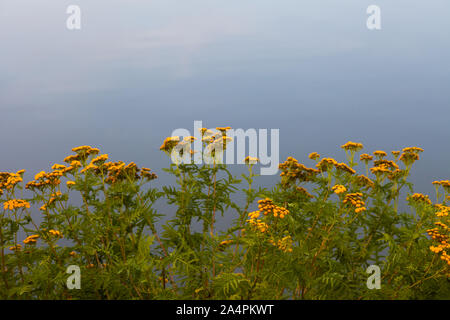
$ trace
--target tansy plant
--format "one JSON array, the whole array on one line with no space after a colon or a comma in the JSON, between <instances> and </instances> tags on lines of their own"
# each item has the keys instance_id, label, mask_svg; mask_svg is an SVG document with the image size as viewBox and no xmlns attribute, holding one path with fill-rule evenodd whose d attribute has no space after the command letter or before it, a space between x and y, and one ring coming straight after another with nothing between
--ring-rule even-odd
<instances>
[{"instance_id":1,"label":"tansy plant","mask_svg":"<svg viewBox=\"0 0 450 320\"><path fill-rule=\"evenodd\" d=\"M270 190L253 187L257 175L252 172L259 159L251 157L244 159L249 172L236 178L214 153L225 150L230 138L226 134L230 127L220 127L215 131L201 128L203 146L212 150L213 160L201 165L172 162L165 171L176 178L175 184L156 189L151 182L158 177L149 168L139 167L134 163L113 162L97 148L82 146L72 149L73 153L47 171L38 172L32 181L24 182L25 171L0 173L0 191L2 206L0 217L0 298L7 299L415 299L450 299L449 180L435 181L436 197L432 201L428 196L416 193L407 178L423 150L415 147L392 152L392 156L381 150L362 154L362 143L349 142L341 146L346 153L347 162L340 162L314 152L309 155L309 164L302 164L292 157L280 164L280 181ZM174 151L185 157L193 157L190 147L195 137L168 137L159 148L171 158ZM69 265L79 266L81 273L81 289L68 289L66 272ZM369 275L365 272L370 265L378 265L381 271L381 289L369 289L366 284ZM227 228L218 228L217 223L224 215L231 216L233 221ZM167 205L157 212L155 201L165 201ZM238 206L233 195L241 196L246 202ZM174 213L162 222L161 217L173 208Z\"/></svg>"}]
</instances>

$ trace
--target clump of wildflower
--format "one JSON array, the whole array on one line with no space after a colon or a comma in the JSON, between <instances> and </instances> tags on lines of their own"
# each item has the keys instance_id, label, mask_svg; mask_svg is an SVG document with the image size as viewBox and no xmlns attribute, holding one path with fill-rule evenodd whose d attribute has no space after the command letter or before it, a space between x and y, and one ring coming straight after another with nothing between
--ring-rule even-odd
<instances>
[{"instance_id":1,"label":"clump of wildflower","mask_svg":"<svg viewBox=\"0 0 450 320\"><path fill-rule=\"evenodd\" d=\"M361 150L363 149L363 144L350 141L340 147L345 150L350 166L351 166L355 165L354 160L355 154Z\"/></svg>"},{"instance_id":2,"label":"clump of wildflower","mask_svg":"<svg viewBox=\"0 0 450 320\"><path fill-rule=\"evenodd\" d=\"M391 151L392 155L394 156L397 161L398 159L398 158L401 153L400 151Z\"/></svg>"},{"instance_id":3,"label":"clump of wildflower","mask_svg":"<svg viewBox=\"0 0 450 320\"><path fill-rule=\"evenodd\" d=\"M233 240L223 240L225 241L221 241L219 244L218 250L221 251L223 251L226 247L232 243L233 243Z\"/></svg>"},{"instance_id":4,"label":"clump of wildflower","mask_svg":"<svg viewBox=\"0 0 450 320\"><path fill-rule=\"evenodd\" d=\"M222 134L226 134L226 130L227 131L231 129L231 127L216 127L216 130L220 131Z\"/></svg>"},{"instance_id":5,"label":"clump of wildflower","mask_svg":"<svg viewBox=\"0 0 450 320\"><path fill-rule=\"evenodd\" d=\"M297 181L301 183L302 182L306 182L313 181L317 174L321 171L311 168L309 168L300 163L296 159L292 157L288 157L285 162L280 164L279 169L283 172L279 173L282 178L281 182L284 186L295 185Z\"/></svg>"},{"instance_id":6,"label":"clump of wildflower","mask_svg":"<svg viewBox=\"0 0 450 320\"><path fill-rule=\"evenodd\" d=\"M317 153L317 152L313 152L309 154L308 158L312 160L316 160L320 158L320 154Z\"/></svg>"},{"instance_id":7,"label":"clump of wildflower","mask_svg":"<svg viewBox=\"0 0 450 320\"><path fill-rule=\"evenodd\" d=\"M160 146L160 150L166 151L167 152L171 152L174 147L180 142L180 138L178 136L174 136L172 137L167 137L164 141L162 145Z\"/></svg>"},{"instance_id":8,"label":"clump of wildflower","mask_svg":"<svg viewBox=\"0 0 450 320\"><path fill-rule=\"evenodd\" d=\"M405 166L409 169L410 167L414 162L419 160L420 158L418 153L408 152L403 152L400 157L399 160L403 162Z\"/></svg>"},{"instance_id":9,"label":"clump of wildflower","mask_svg":"<svg viewBox=\"0 0 450 320\"><path fill-rule=\"evenodd\" d=\"M38 238L39 238L39 235L35 234L35 235L28 236L24 241L23 239L23 243L26 244L34 244L36 243Z\"/></svg>"},{"instance_id":10,"label":"clump of wildflower","mask_svg":"<svg viewBox=\"0 0 450 320\"><path fill-rule=\"evenodd\" d=\"M386 152L381 150L376 150L378 151L374 151L373 154L378 159L380 160L387 156L387 153Z\"/></svg>"},{"instance_id":11,"label":"clump of wildflower","mask_svg":"<svg viewBox=\"0 0 450 320\"><path fill-rule=\"evenodd\" d=\"M22 246L21 244L17 244L17 245L10 247L9 246L9 250L14 251L21 251L22 247Z\"/></svg>"},{"instance_id":12,"label":"clump of wildflower","mask_svg":"<svg viewBox=\"0 0 450 320\"><path fill-rule=\"evenodd\" d=\"M24 200L18 199L13 199L11 200L5 201L3 205L4 205L4 210L9 210L14 211L15 209L26 208L30 209L30 203Z\"/></svg>"},{"instance_id":13,"label":"clump of wildflower","mask_svg":"<svg viewBox=\"0 0 450 320\"><path fill-rule=\"evenodd\" d=\"M372 180L366 176L364 175L360 175L356 177L356 185L360 186L361 187L370 188L374 186L374 184Z\"/></svg>"},{"instance_id":14,"label":"clump of wildflower","mask_svg":"<svg viewBox=\"0 0 450 320\"><path fill-rule=\"evenodd\" d=\"M437 227L427 230L428 235L436 242L437 242L437 246L430 246L429 250L437 254L440 254L440 258L444 261L450 266L450 254L449 256L450 249L449 236L447 235L450 229L448 225L442 222L436 222L435 224Z\"/></svg>"},{"instance_id":15,"label":"clump of wildflower","mask_svg":"<svg viewBox=\"0 0 450 320\"><path fill-rule=\"evenodd\" d=\"M248 219L247 222L249 222L250 225L256 228L259 232L263 233L267 232L267 231L269 227L266 223L256 219Z\"/></svg>"},{"instance_id":16,"label":"clump of wildflower","mask_svg":"<svg viewBox=\"0 0 450 320\"><path fill-rule=\"evenodd\" d=\"M431 205L432 203L428 196L429 195L425 195L418 193L414 193L414 194L409 196L407 199L407 200L412 201L419 203L423 203L426 204Z\"/></svg>"},{"instance_id":17,"label":"clump of wildflower","mask_svg":"<svg viewBox=\"0 0 450 320\"><path fill-rule=\"evenodd\" d=\"M214 136L215 133L211 130L206 128L201 128L200 130L199 128L200 134L201 132L202 137L209 137Z\"/></svg>"},{"instance_id":18,"label":"clump of wildflower","mask_svg":"<svg viewBox=\"0 0 450 320\"><path fill-rule=\"evenodd\" d=\"M225 150L228 143L232 142L233 140L233 138L226 136L222 136L212 141L212 143L208 147L220 150Z\"/></svg>"},{"instance_id":19,"label":"clump of wildflower","mask_svg":"<svg viewBox=\"0 0 450 320\"><path fill-rule=\"evenodd\" d=\"M22 175L25 171L26 170L21 170L16 173L2 172L0 172L0 189L4 188L8 190L13 189L19 183L23 181Z\"/></svg>"},{"instance_id":20,"label":"clump of wildflower","mask_svg":"<svg viewBox=\"0 0 450 320\"><path fill-rule=\"evenodd\" d=\"M247 156L244 161L246 165L252 164L250 165L255 164L259 162L259 158L255 157Z\"/></svg>"},{"instance_id":21,"label":"clump of wildflower","mask_svg":"<svg viewBox=\"0 0 450 320\"><path fill-rule=\"evenodd\" d=\"M270 243L275 246L280 250L284 252L293 252L292 245L293 242L291 236L288 235L288 236L283 237L283 238L276 241L272 239L269 240Z\"/></svg>"},{"instance_id":22,"label":"clump of wildflower","mask_svg":"<svg viewBox=\"0 0 450 320\"><path fill-rule=\"evenodd\" d=\"M360 161L368 162L372 160L373 160L373 156L372 156L368 154L361 154L360 157Z\"/></svg>"},{"instance_id":23,"label":"clump of wildflower","mask_svg":"<svg viewBox=\"0 0 450 320\"><path fill-rule=\"evenodd\" d=\"M278 217L282 219L288 214L289 214L289 210L286 209L286 208L275 205L271 199L267 198L266 199L262 199L258 201L258 205L259 211L263 213L264 215L273 214L274 217Z\"/></svg>"},{"instance_id":24,"label":"clump of wildflower","mask_svg":"<svg viewBox=\"0 0 450 320\"><path fill-rule=\"evenodd\" d=\"M347 190L345 186L341 185L336 185L332 187L332 189L334 192L334 193L338 194L338 195L346 192Z\"/></svg>"},{"instance_id":25,"label":"clump of wildflower","mask_svg":"<svg viewBox=\"0 0 450 320\"><path fill-rule=\"evenodd\" d=\"M157 179L157 175L155 173L151 172L151 169L144 167L142 167L140 172L141 176L149 181L156 179Z\"/></svg>"},{"instance_id":26,"label":"clump of wildflower","mask_svg":"<svg viewBox=\"0 0 450 320\"><path fill-rule=\"evenodd\" d=\"M371 173L373 174L379 179L383 177L392 173L392 172L388 167L384 165L379 165L381 166L377 166L370 169Z\"/></svg>"},{"instance_id":27,"label":"clump of wildflower","mask_svg":"<svg viewBox=\"0 0 450 320\"><path fill-rule=\"evenodd\" d=\"M422 148L416 147L407 147L402 150L402 152L407 153L416 153L416 154L420 153L424 151Z\"/></svg>"},{"instance_id":28,"label":"clump of wildflower","mask_svg":"<svg viewBox=\"0 0 450 320\"><path fill-rule=\"evenodd\" d=\"M83 173L89 171L93 171L97 169L99 169L97 168L99 167L94 164L90 163L90 164L85 167L85 168L80 171L80 173Z\"/></svg>"},{"instance_id":29,"label":"clump of wildflower","mask_svg":"<svg viewBox=\"0 0 450 320\"><path fill-rule=\"evenodd\" d=\"M80 160L80 156L77 154L75 155L70 155L65 158L64 159L63 161L67 163L71 163L73 161L78 161Z\"/></svg>"},{"instance_id":30,"label":"clump of wildflower","mask_svg":"<svg viewBox=\"0 0 450 320\"><path fill-rule=\"evenodd\" d=\"M196 140L198 139L192 136L187 136L185 137L184 137L183 141L187 142L191 142L191 143L195 141Z\"/></svg>"},{"instance_id":31,"label":"clump of wildflower","mask_svg":"<svg viewBox=\"0 0 450 320\"><path fill-rule=\"evenodd\" d=\"M399 169L399 166L393 161L384 159L374 160L374 166L378 167L382 167L388 168L391 170Z\"/></svg>"},{"instance_id":32,"label":"clump of wildflower","mask_svg":"<svg viewBox=\"0 0 450 320\"><path fill-rule=\"evenodd\" d=\"M365 211L366 209L364 201L362 199L363 194L361 193L350 193L346 195L343 201L344 204L348 204L354 207L355 209L354 208L355 213L357 213Z\"/></svg>"},{"instance_id":33,"label":"clump of wildflower","mask_svg":"<svg viewBox=\"0 0 450 320\"><path fill-rule=\"evenodd\" d=\"M98 156L91 161L91 163L95 165L96 164L103 164L107 159L108 161L108 154L105 154Z\"/></svg>"},{"instance_id":34,"label":"clump of wildflower","mask_svg":"<svg viewBox=\"0 0 450 320\"><path fill-rule=\"evenodd\" d=\"M434 206L437 208L436 216L439 217L444 217L449 216L450 212L450 207L442 204L438 204Z\"/></svg>"},{"instance_id":35,"label":"clump of wildflower","mask_svg":"<svg viewBox=\"0 0 450 320\"><path fill-rule=\"evenodd\" d=\"M250 212L248 215L249 218L252 219L258 219L260 215L260 211L252 211L254 212Z\"/></svg>"},{"instance_id":36,"label":"clump of wildflower","mask_svg":"<svg viewBox=\"0 0 450 320\"><path fill-rule=\"evenodd\" d=\"M345 144L341 146L341 148L347 150L345 151L349 151L358 152L364 148L363 144L350 141Z\"/></svg>"},{"instance_id":37,"label":"clump of wildflower","mask_svg":"<svg viewBox=\"0 0 450 320\"><path fill-rule=\"evenodd\" d=\"M65 165L55 164L51 167L53 171L54 170L62 170L66 169L66 166Z\"/></svg>"},{"instance_id":38,"label":"clump of wildflower","mask_svg":"<svg viewBox=\"0 0 450 320\"><path fill-rule=\"evenodd\" d=\"M59 238L63 238L63 236L61 232L60 231L51 229L50 231L49 229L49 233L53 236Z\"/></svg>"},{"instance_id":39,"label":"clump of wildflower","mask_svg":"<svg viewBox=\"0 0 450 320\"><path fill-rule=\"evenodd\" d=\"M433 181L435 182L431 183L437 187L442 186L444 190L448 193L450 193L450 180L443 180L439 181Z\"/></svg>"},{"instance_id":40,"label":"clump of wildflower","mask_svg":"<svg viewBox=\"0 0 450 320\"><path fill-rule=\"evenodd\" d=\"M401 170L397 169L393 171L392 172L392 173L388 175L388 179L389 179L393 181L399 181L401 179L405 178L408 174L408 172L404 170Z\"/></svg>"},{"instance_id":41,"label":"clump of wildflower","mask_svg":"<svg viewBox=\"0 0 450 320\"><path fill-rule=\"evenodd\" d=\"M344 163L336 163L335 166L338 171L340 171L351 174L355 174L356 172L356 171L348 166Z\"/></svg>"},{"instance_id":42,"label":"clump of wildflower","mask_svg":"<svg viewBox=\"0 0 450 320\"><path fill-rule=\"evenodd\" d=\"M334 166L338 164L336 160L332 158L322 158L321 160L316 166L320 171L325 172L326 172L332 169L333 167Z\"/></svg>"}]
</instances>

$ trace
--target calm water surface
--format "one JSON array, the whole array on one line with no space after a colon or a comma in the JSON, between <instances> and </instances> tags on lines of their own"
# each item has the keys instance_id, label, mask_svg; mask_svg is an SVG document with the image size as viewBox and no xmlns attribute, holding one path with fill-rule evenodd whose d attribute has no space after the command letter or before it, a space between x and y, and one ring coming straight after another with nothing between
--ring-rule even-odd
<instances>
[{"instance_id":1,"label":"calm water surface","mask_svg":"<svg viewBox=\"0 0 450 320\"><path fill-rule=\"evenodd\" d=\"M28 168L28 178L62 160L74 146L87 144L98 147L114 160L132 161L153 168L160 176L158 186L173 181L160 170L168 165L167 157L158 150L162 140L178 127L193 130L193 120L202 120L207 127L228 125L234 128L280 128L280 161L290 154L310 165L307 155L313 151L343 160L344 154L338 147L349 140L365 143L367 153L379 148L388 151L410 146L419 146L425 149L421 161L416 164L412 178L418 192L433 193L432 180L450 178L450 125L450 2L446 0L421 1L415 0L396 0L296 1L292 0L224 1L192 0L188 1L86 0L0 0L0 171ZM66 27L66 7L72 4L80 5L82 12L82 30L69 32ZM372 4L380 5L382 12L382 31L369 31L366 27L366 8ZM276 177L262 177L260 183L274 183Z\"/></svg>"}]
</instances>

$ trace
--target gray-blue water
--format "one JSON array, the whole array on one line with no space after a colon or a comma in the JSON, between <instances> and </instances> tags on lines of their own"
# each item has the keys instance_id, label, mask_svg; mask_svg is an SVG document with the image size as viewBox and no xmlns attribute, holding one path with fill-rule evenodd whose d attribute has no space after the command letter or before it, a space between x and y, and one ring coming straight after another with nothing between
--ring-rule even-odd
<instances>
[{"instance_id":1,"label":"gray-blue water","mask_svg":"<svg viewBox=\"0 0 450 320\"><path fill-rule=\"evenodd\" d=\"M72 147L86 144L98 147L113 160L132 161L155 170L160 176L157 186L173 181L160 170L168 165L168 158L158 150L162 140L178 127L193 130L193 120L202 120L207 127L228 126L235 128L280 128L280 161L291 155L312 166L306 155L313 151L344 160L344 153L338 147L349 140L363 142L366 153L379 149L389 151L417 145L426 150L415 165L412 178L418 192L433 194L432 180L450 178L450 155L450 2L446 0L369 0L279 0L227 1L193 0L188 1L160 0L144 1L120 0L0 0L0 171L13 171L26 168L28 180L41 170L47 170L55 162L61 163ZM373 3L381 7L382 30L371 30L366 27L367 7ZM66 27L68 5L80 5L82 30L69 31ZM262 177L261 183L273 184L279 177Z\"/></svg>"}]
</instances>

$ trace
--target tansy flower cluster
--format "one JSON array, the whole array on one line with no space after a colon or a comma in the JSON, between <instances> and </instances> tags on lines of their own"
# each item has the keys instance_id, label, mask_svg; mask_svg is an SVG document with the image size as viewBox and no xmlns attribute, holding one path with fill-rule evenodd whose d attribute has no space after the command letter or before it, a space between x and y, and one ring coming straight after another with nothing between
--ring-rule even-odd
<instances>
[{"instance_id":1,"label":"tansy flower cluster","mask_svg":"<svg viewBox=\"0 0 450 320\"><path fill-rule=\"evenodd\" d=\"M264 233L269 229L269 227L265 222L259 221L261 220L251 218L246 221L252 226L256 228L259 232Z\"/></svg>"},{"instance_id":2,"label":"tansy flower cluster","mask_svg":"<svg viewBox=\"0 0 450 320\"><path fill-rule=\"evenodd\" d=\"M259 158L255 157L253 157L247 156L244 161L246 165L247 164L257 164L255 163L259 162Z\"/></svg>"},{"instance_id":3,"label":"tansy flower cluster","mask_svg":"<svg viewBox=\"0 0 450 320\"><path fill-rule=\"evenodd\" d=\"M338 171L345 172L351 174L355 174L356 172L356 171L348 166L344 163L336 163L335 166Z\"/></svg>"},{"instance_id":4,"label":"tansy flower cluster","mask_svg":"<svg viewBox=\"0 0 450 320\"><path fill-rule=\"evenodd\" d=\"M407 200L419 203L423 203L426 204L431 205L432 203L428 196L429 195L425 195L418 193L414 193L414 194L408 197Z\"/></svg>"},{"instance_id":5,"label":"tansy flower cluster","mask_svg":"<svg viewBox=\"0 0 450 320\"><path fill-rule=\"evenodd\" d=\"M320 158L320 154L317 153L317 152L313 152L309 154L308 158L312 160L316 160Z\"/></svg>"},{"instance_id":6,"label":"tansy flower cluster","mask_svg":"<svg viewBox=\"0 0 450 320\"><path fill-rule=\"evenodd\" d=\"M347 190L345 186L341 185L336 185L332 187L332 190L335 192L333 193L340 194L345 193Z\"/></svg>"},{"instance_id":7,"label":"tansy flower cluster","mask_svg":"<svg viewBox=\"0 0 450 320\"><path fill-rule=\"evenodd\" d=\"M57 200L62 196L62 193L59 191L55 192L57 193L52 193L50 196L49 201L48 199L47 203L40 207L41 212L42 211L45 211Z\"/></svg>"},{"instance_id":8,"label":"tansy flower cluster","mask_svg":"<svg viewBox=\"0 0 450 320\"><path fill-rule=\"evenodd\" d=\"M322 158L321 160L316 166L320 171L325 172L326 172L332 169L334 166L338 164L338 163L335 159L331 158Z\"/></svg>"},{"instance_id":9,"label":"tansy flower cluster","mask_svg":"<svg viewBox=\"0 0 450 320\"><path fill-rule=\"evenodd\" d=\"M363 145L363 144L350 141L345 144L341 146L341 148L347 150L345 151L349 151L358 152L364 148Z\"/></svg>"},{"instance_id":10,"label":"tansy flower cluster","mask_svg":"<svg viewBox=\"0 0 450 320\"><path fill-rule=\"evenodd\" d=\"M374 182L369 178L364 175L360 175L356 177L355 182L356 185L363 188L371 188L374 186Z\"/></svg>"},{"instance_id":11,"label":"tansy flower cluster","mask_svg":"<svg viewBox=\"0 0 450 320\"><path fill-rule=\"evenodd\" d=\"M317 169L309 168L298 162L298 160L292 157L288 157L284 163L279 164L279 169L283 172L279 173L282 178L282 184L286 186L295 185L297 181L301 183L301 182L305 182L314 181L315 177L319 172Z\"/></svg>"},{"instance_id":12,"label":"tansy flower cluster","mask_svg":"<svg viewBox=\"0 0 450 320\"><path fill-rule=\"evenodd\" d=\"M368 154L361 154L360 156L360 160L365 162L369 162L369 161L373 160L373 156L372 156Z\"/></svg>"},{"instance_id":13,"label":"tansy flower cluster","mask_svg":"<svg viewBox=\"0 0 450 320\"><path fill-rule=\"evenodd\" d=\"M26 244L34 244L36 243L38 238L39 238L39 235L35 235L37 234L29 236L24 240L23 239L23 243Z\"/></svg>"},{"instance_id":14,"label":"tansy flower cluster","mask_svg":"<svg viewBox=\"0 0 450 320\"><path fill-rule=\"evenodd\" d=\"M219 247L218 249L219 251L223 251L224 250L226 246L231 245L229 244L233 243L233 240L225 240L219 243Z\"/></svg>"},{"instance_id":15,"label":"tansy flower cluster","mask_svg":"<svg viewBox=\"0 0 450 320\"><path fill-rule=\"evenodd\" d=\"M399 160L403 162L407 169L409 169L414 162L419 160L420 157L419 156L418 151L408 151L412 149L410 148L405 148L407 149L403 149L403 153L400 156Z\"/></svg>"},{"instance_id":16,"label":"tansy flower cluster","mask_svg":"<svg viewBox=\"0 0 450 320\"><path fill-rule=\"evenodd\" d=\"M25 208L30 208L30 203L24 200L18 199L13 199L5 202L4 203L4 210L10 210L12 211L16 209Z\"/></svg>"},{"instance_id":17,"label":"tansy flower cluster","mask_svg":"<svg viewBox=\"0 0 450 320\"><path fill-rule=\"evenodd\" d=\"M439 181L434 181L432 184L436 186L438 188L440 186L446 191L444 192L450 193L450 180L443 180Z\"/></svg>"},{"instance_id":18,"label":"tansy flower cluster","mask_svg":"<svg viewBox=\"0 0 450 320\"><path fill-rule=\"evenodd\" d=\"M355 207L355 213L359 213L365 211L366 209L364 201L362 199L363 194L361 193L350 193L346 195L343 201L344 204L349 204L354 207Z\"/></svg>"},{"instance_id":19,"label":"tansy flower cluster","mask_svg":"<svg viewBox=\"0 0 450 320\"><path fill-rule=\"evenodd\" d=\"M59 238L63 238L63 236L61 232L60 231L51 229L50 231L49 229L49 233L53 236Z\"/></svg>"},{"instance_id":20,"label":"tansy flower cluster","mask_svg":"<svg viewBox=\"0 0 450 320\"><path fill-rule=\"evenodd\" d=\"M90 146L80 146L72 149L72 151L76 153L77 154L79 158L75 160L82 160L82 161L86 159L91 155L96 155L101 151L97 148L94 148Z\"/></svg>"},{"instance_id":21,"label":"tansy flower cluster","mask_svg":"<svg viewBox=\"0 0 450 320\"><path fill-rule=\"evenodd\" d=\"M292 240L291 236L288 235L279 240L275 240L271 239L269 241L271 244L275 246L279 249L284 252L291 252L293 251L292 246Z\"/></svg>"},{"instance_id":22,"label":"tansy flower cluster","mask_svg":"<svg viewBox=\"0 0 450 320\"><path fill-rule=\"evenodd\" d=\"M387 168L391 170L399 169L399 166L393 161L384 159L374 160L374 166L378 167L382 167Z\"/></svg>"},{"instance_id":23,"label":"tansy flower cluster","mask_svg":"<svg viewBox=\"0 0 450 320\"><path fill-rule=\"evenodd\" d=\"M5 189L9 190L14 188L17 184L23 181L22 176L22 175L25 171L26 170L21 170L16 173L0 172L0 190ZM2 194L1 192L0 195Z\"/></svg>"},{"instance_id":24,"label":"tansy flower cluster","mask_svg":"<svg viewBox=\"0 0 450 320\"><path fill-rule=\"evenodd\" d=\"M373 152L373 154L376 158L380 160L387 156L387 153L385 151L379 150L377 150Z\"/></svg>"},{"instance_id":25,"label":"tansy flower cluster","mask_svg":"<svg viewBox=\"0 0 450 320\"><path fill-rule=\"evenodd\" d=\"M271 199L267 198L258 201L259 206L258 204L259 211L263 213L264 215L273 214L274 217L278 217L282 219L286 216L289 212L286 208L275 205Z\"/></svg>"},{"instance_id":26,"label":"tansy flower cluster","mask_svg":"<svg viewBox=\"0 0 450 320\"><path fill-rule=\"evenodd\" d=\"M180 142L180 138L178 136L174 136L172 137L167 137L164 141L162 145L160 146L160 150L166 151L167 152L171 152L174 147Z\"/></svg>"},{"instance_id":27,"label":"tansy flower cluster","mask_svg":"<svg viewBox=\"0 0 450 320\"><path fill-rule=\"evenodd\" d=\"M434 206L437 208L436 216L439 217L445 217L449 216L450 211L450 207L442 204L438 204Z\"/></svg>"},{"instance_id":28,"label":"tansy flower cluster","mask_svg":"<svg viewBox=\"0 0 450 320\"><path fill-rule=\"evenodd\" d=\"M64 169L57 169L51 172L47 173L44 171L42 171L35 175L35 179L34 180L27 183L25 187L27 189L32 189L30 190L37 189L42 190L43 188L50 187L58 186L61 182L60 177L61 177L67 172L68 172L73 169L72 167L68 167Z\"/></svg>"},{"instance_id":29,"label":"tansy flower cluster","mask_svg":"<svg viewBox=\"0 0 450 320\"><path fill-rule=\"evenodd\" d=\"M9 250L14 251L21 251L22 247L22 246L21 244L17 244L17 245L10 247L9 246Z\"/></svg>"},{"instance_id":30,"label":"tansy flower cluster","mask_svg":"<svg viewBox=\"0 0 450 320\"><path fill-rule=\"evenodd\" d=\"M437 246L430 246L430 250L436 254L440 254L440 258L444 261L450 266L450 256L449 254L450 250L450 246L448 233L450 228L445 223L439 222L434 223L438 227L427 230L428 235L430 235L432 239L438 243Z\"/></svg>"}]
</instances>

